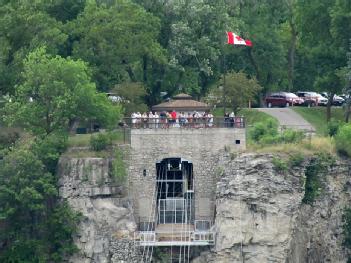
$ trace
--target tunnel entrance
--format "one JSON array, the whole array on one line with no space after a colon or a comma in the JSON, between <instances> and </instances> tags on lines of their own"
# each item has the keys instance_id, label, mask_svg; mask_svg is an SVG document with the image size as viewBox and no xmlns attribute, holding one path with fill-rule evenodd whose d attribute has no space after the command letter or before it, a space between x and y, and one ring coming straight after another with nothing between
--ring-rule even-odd
<instances>
[{"instance_id":1,"label":"tunnel entrance","mask_svg":"<svg viewBox=\"0 0 351 263\"><path fill-rule=\"evenodd\" d=\"M149 221L145 222L140 222L139 231L135 233L135 240L138 246L148 246L168 247L177 246L206 246L214 244L215 231L210 219L205 219L197 220L195 213L194 178L192 162L181 158L166 158L156 163L155 191L153 193Z\"/></svg>"},{"instance_id":2,"label":"tunnel entrance","mask_svg":"<svg viewBox=\"0 0 351 263\"><path fill-rule=\"evenodd\" d=\"M157 224L193 224L195 216L194 203L193 174L193 166L191 162L180 158L166 158L156 164L157 204Z\"/></svg>"}]
</instances>

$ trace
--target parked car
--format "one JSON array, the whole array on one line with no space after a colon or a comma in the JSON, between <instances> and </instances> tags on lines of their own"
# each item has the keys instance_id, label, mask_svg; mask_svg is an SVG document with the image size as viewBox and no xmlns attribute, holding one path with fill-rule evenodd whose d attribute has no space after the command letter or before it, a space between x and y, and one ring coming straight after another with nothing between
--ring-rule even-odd
<instances>
[{"instance_id":1,"label":"parked car","mask_svg":"<svg viewBox=\"0 0 351 263\"><path fill-rule=\"evenodd\" d=\"M297 96L304 99L304 104L308 106L315 106L319 105L322 106L326 106L328 101L328 100L321 95L315 92L308 92L300 91L296 93Z\"/></svg>"},{"instance_id":2,"label":"parked car","mask_svg":"<svg viewBox=\"0 0 351 263\"><path fill-rule=\"evenodd\" d=\"M343 97L336 95L334 95L332 105L337 106L342 106L344 104L345 100ZM326 92L322 92L321 95L327 99L329 99L328 97L328 93Z\"/></svg>"},{"instance_id":3,"label":"parked car","mask_svg":"<svg viewBox=\"0 0 351 263\"><path fill-rule=\"evenodd\" d=\"M275 93L271 93L270 95L265 98L265 102L267 106L267 107L271 108L272 107L286 107L296 105L302 105L304 104L304 100L295 95L295 94L287 92L277 92Z\"/></svg>"}]
</instances>

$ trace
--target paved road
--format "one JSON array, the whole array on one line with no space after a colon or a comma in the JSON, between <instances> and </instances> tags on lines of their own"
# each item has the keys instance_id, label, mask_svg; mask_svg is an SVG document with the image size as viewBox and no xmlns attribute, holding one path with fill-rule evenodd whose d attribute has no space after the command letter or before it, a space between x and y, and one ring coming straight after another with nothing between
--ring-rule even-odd
<instances>
[{"instance_id":1,"label":"paved road","mask_svg":"<svg viewBox=\"0 0 351 263\"><path fill-rule=\"evenodd\" d=\"M259 108L258 110L262 112L266 113L276 118L279 122L281 126L284 126L290 128L309 131L313 133L315 132L315 128L301 116L293 110L289 108Z\"/></svg>"}]
</instances>

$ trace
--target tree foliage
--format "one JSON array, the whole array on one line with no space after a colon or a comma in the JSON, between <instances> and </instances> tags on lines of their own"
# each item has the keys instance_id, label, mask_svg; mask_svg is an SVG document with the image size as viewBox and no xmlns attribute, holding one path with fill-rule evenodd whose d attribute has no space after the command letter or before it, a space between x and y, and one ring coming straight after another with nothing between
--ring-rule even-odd
<instances>
[{"instance_id":1,"label":"tree foliage","mask_svg":"<svg viewBox=\"0 0 351 263\"><path fill-rule=\"evenodd\" d=\"M93 70L93 76L99 90L108 90L118 83L129 80L134 81L140 80L143 58L146 57L160 62L164 60L162 49L157 41L157 37L160 25L158 19L147 12L139 6L128 1L116 0L111 5L103 4L99 4L93 1L89 1L85 7L83 12L78 15L77 19L73 21L67 26L67 31L72 32L73 42L73 49L72 53L74 57L82 59L90 64Z\"/></svg>"},{"instance_id":2,"label":"tree foliage","mask_svg":"<svg viewBox=\"0 0 351 263\"><path fill-rule=\"evenodd\" d=\"M8 113L5 117L11 123L18 123L36 134L49 134L54 132L67 130L68 122L76 117L95 119L103 124L107 125L115 123L118 119L119 115L119 108L112 105L105 95L96 93L95 84L91 82L89 70L85 62L79 60L75 61L69 58L66 59L59 56L54 57L47 55L44 48L40 48L29 54L27 58L24 62L24 71L22 75L23 81L20 85L16 87L16 95L11 102L7 102L6 109Z\"/></svg>"},{"instance_id":3,"label":"tree foliage","mask_svg":"<svg viewBox=\"0 0 351 263\"><path fill-rule=\"evenodd\" d=\"M259 84L255 78L249 78L246 73L240 72L230 72L225 75L225 81L223 76L220 82L220 88L217 93L221 99L224 106L231 108L236 112L240 108L247 107L250 101L253 103L258 95L262 88Z\"/></svg>"},{"instance_id":4,"label":"tree foliage","mask_svg":"<svg viewBox=\"0 0 351 263\"><path fill-rule=\"evenodd\" d=\"M54 175L47 168L41 159L45 159L44 152L36 150L36 142L32 141L27 142L21 141L5 155L1 161L0 170L0 222L1 226L0 237L0 242L2 245L0 251L0 262L60 262L65 256L73 253L77 250L72 241L72 235L75 231L79 216L75 213L63 202L57 202L58 192L56 186L56 180Z\"/></svg>"},{"instance_id":5,"label":"tree foliage","mask_svg":"<svg viewBox=\"0 0 351 263\"><path fill-rule=\"evenodd\" d=\"M112 90L116 95L120 97L122 106L123 106L125 115L129 117L132 112L144 112L148 111L148 107L145 103L145 98L147 94L147 90L142 82L126 82L116 85Z\"/></svg>"}]
</instances>

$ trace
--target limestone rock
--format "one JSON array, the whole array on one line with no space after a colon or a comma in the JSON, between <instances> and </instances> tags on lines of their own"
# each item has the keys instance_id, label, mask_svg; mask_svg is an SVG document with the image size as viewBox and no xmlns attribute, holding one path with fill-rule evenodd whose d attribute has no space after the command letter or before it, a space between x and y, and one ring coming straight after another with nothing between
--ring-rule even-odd
<instances>
[{"instance_id":1,"label":"limestone rock","mask_svg":"<svg viewBox=\"0 0 351 263\"><path fill-rule=\"evenodd\" d=\"M69 259L69 262L80 263L122 263L121 259L132 259L135 252L133 238L136 227L133 216L125 195L124 186L116 183L109 174L110 164L110 159L94 158L62 158L59 163L59 182L60 196L68 201L68 202L73 209L82 213L83 218L80 223L78 233L74 240L80 251ZM136 260L128 262L138 262Z\"/></svg>"}]
</instances>

